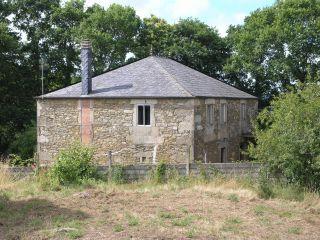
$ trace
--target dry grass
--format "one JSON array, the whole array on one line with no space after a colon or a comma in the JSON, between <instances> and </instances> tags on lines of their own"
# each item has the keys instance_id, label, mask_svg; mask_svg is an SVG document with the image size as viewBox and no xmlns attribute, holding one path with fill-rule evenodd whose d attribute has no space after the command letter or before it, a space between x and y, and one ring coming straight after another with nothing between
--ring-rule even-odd
<instances>
[{"instance_id":1,"label":"dry grass","mask_svg":"<svg viewBox=\"0 0 320 240\"><path fill-rule=\"evenodd\" d=\"M13 186L14 185L14 181L11 175L10 175L6 165L0 163L0 190L3 189L9 188Z\"/></svg>"},{"instance_id":2,"label":"dry grass","mask_svg":"<svg viewBox=\"0 0 320 240\"><path fill-rule=\"evenodd\" d=\"M167 184L157 185L149 182L119 185L93 182L87 186L65 187L58 191L44 191L38 183L33 179L12 182L10 178L0 177L2 192L4 196L0 213L0 239L148 239L319 239L320 233L320 200L319 195L311 193L306 194L304 200L300 202L280 199L264 200L258 198L254 189L247 180L235 179L219 179L206 183L197 180L187 181L173 181Z\"/></svg>"}]
</instances>

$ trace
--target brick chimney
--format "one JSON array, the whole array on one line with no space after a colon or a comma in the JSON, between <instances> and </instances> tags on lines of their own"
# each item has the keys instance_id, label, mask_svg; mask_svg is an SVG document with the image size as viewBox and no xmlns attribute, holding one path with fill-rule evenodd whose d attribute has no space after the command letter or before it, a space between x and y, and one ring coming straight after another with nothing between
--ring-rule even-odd
<instances>
[{"instance_id":1,"label":"brick chimney","mask_svg":"<svg viewBox=\"0 0 320 240\"><path fill-rule=\"evenodd\" d=\"M92 51L91 42L88 40L83 40L81 44L81 69L82 75L81 73L82 83L82 95L87 95L91 93L92 91L92 82L91 73L92 55Z\"/></svg>"}]
</instances>

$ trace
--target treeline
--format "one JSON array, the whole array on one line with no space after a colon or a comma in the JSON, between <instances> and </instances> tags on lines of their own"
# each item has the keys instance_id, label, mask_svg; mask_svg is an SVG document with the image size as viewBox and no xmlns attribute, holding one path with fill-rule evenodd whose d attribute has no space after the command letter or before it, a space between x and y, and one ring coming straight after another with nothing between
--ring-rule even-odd
<instances>
[{"instance_id":1,"label":"treeline","mask_svg":"<svg viewBox=\"0 0 320 240\"><path fill-rule=\"evenodd\" d=\"M245 19L245 24L237 26L230 26L226 37L221 37L216 29L196 19L181 19L175 24L169 24L163 19L153 16L143 19L139 18L133 8L114 4L105 9L97 4L85 9L83 0L62 1L58 0L6 0L0 2L0 153L16 152L24 144L32 144L33 140L25 141L32 136L29 126L33 124L36 115L34 96L41 95L41 62L44 61L44 91L48 92L80 81L80 73L79 44L83 38L92 40L94 54L93 71L96 75L124 64L150 55L150 54L169 57L211 76L226 82L259 97L261 107L266 106L273 97L284 91L293 90L298 82L319 81L320 53L320 0L295 0L277 1L273 6L255 11ZM26 128L28 134L21 134ZM31 154L27 151L26 156Z\"/></svg>"}]
</instances>

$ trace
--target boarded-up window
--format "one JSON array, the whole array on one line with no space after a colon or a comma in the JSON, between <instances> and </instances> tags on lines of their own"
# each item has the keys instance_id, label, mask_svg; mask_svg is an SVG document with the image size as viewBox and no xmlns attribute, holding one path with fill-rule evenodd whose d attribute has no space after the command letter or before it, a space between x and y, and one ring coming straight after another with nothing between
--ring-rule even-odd
<instances>
[{"instance_id":1,"label":"boarded-up window","mask_svg":"<svg viewBox=\"0 0 320 240\"><path fill-rule=\"evenodd\" d=\"M241 120L245 121L246 119L246 104L245 103L241 103L240 109L241 107L240 112L240 114Z\"/></svg>"},{"instance_id":2,"label":"boarded-up window","mask_svg":"<svg viewBox=\"0 0 320 240\"><path fill-rule=\"evenodd\" d=\"M150 106L148 105L139 105L138 108L138 125L150 125Z\"/></svg>"},{"instance_id":3,"label":"boarded-up window","mask_svg":"<svg viewBox=\"0 0 320 240\"><path fill-rule=\"evenodd\" d=\"M206 108L206 117L207 125L213 125L213 121L214 113L213 104L208 104Z\"/></svg>"},{"instance_id":4,"label":"boarded-up window","mask_svg":"<svg viewBox=\"0 0 320 240\"><path fill-rule=\"evenodd\" d=\"M220 106L220 123L223 124L227 123L227 105L226 103L222 103Z\"/></svg>"}]
</instances>

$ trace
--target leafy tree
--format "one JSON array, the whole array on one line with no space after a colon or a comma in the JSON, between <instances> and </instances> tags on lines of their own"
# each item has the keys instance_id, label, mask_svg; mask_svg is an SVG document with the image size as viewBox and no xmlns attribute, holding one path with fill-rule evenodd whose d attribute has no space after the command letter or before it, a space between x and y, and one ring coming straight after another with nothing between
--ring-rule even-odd
<instances>
[{"instance_id":1,"label":"leafy tree","mask_svg":"<svg viewBox=\"0 0 320 240\"><path fill-rule=\"evenodd\" d=\"M211 76L213 77L220 78L222 74L222 69L229 52L225 41L221 38L216 30L196 19L189 18L180 20L177 24L171 25L164 20L151 15L151 18L145 18L140 32L137 39L137 47L134 52L137 58L145 57L151 54L158 56L163 56L172 58L179 62Z\"/></svg>"},{"instance_id":2,"label":"leafy tree","mask_svg":"<svg viewBox=\"0 0 320 240\"><path fill-rule=\"evenodd\" d=\"M299 81L306 82L308 77L310 81L319 81L317 72L320 66L319 56L320 57L320 0L288 0L284 1L278 0L273 6L262 9L258 9L245 19L244 25L230 26L228 33L228 42L232 48L232 55L225 66L225 69L229 82L243 89L247 89L254 94L259 97L263 105L267 104L272 97L280 92L287 91Z\"/></svg>"},{"instance_id":3,"label":"leafy tree","mask_svg":"<svg viewBox=\"0 0 320 240\"><path fill-rule=\"evenodd\" d=\"M134 53L136 58L140 59L146 57L150 55L163 56L169 56L169 47L173 44L172 37L173 30L173 26L169 24L163 19L157 17L153 15L149 18L144 18L139 32L136 41L136 45L134 49Z\"/></svg>"},{"instance_id":4,"label":"leafy tree","mask_svg":"<svg viewBox=\"0 0 320 240\"><path fill-rule=\"evenodd\" d=\"M256 146L251 145L250 150L251 156L265 163L269 171L273 176L284 177L290 182L296 183L314 189L320 190L320 110L320 85L315 83L303 85L295 92L283 94L275 100L271 102L271 106L260 113L255 124L254 132L257 142Z\"/></svg>"},{"instance_id":5,"label":"leafy tree","mask_svg":"<svg viewBox=\"0 0 320 240\"><path fill-rule=\"evenodd\" d=\"M47 44L47 40L48 32L51 27L50 20L51 16L53 13L54 9L60 7L60 0L41 0L37 1L29 0L13 0L12 3L13 18L12 22L15 28L17 28L19 32L25 34L26 40L23 45L22 51L24 52L25 56L25 65L30 67L30 71L28 75L30 76L29 88L32 92L30 93L30 97L36 96L41 94L40 67L40 60L42 55L47 55L46 51L48 48Z\"/></svg>"},{"instance_id":6,"label":"leafy tree","mask_svg":"<svg viewBox=\"0 0 320 240\"><path fill-rule=\"evenodd\" d=\"M229 52L226 43L218 34L217 30L196 19L188 18L186 19L181 19L176 25L175 23L172 36L174 39L174 44L169 49L169 56L178 61L201 72L213 77L220 78L222 74L222 67L226 60Z\"/></svg>"},{"instance_id":7,"label":"leafy tree","mask_svg":"<svg viewBox=\"0 0 320 240\"><path fill-rule=\"evenodd\" d=\"M36 146L36 125L33 121L30 125L26 126L24 131L20 132L17 133L14 140L10 143L9 149L8 151L12 153L14 153L21 157L22 161L22 165L23 164L23 160L26 160L34 157L34 154Z\"/></svg>"},{"instance_id":8,"label":"leafy tree","mask_svg":"<svg viewBox=\"0 0 320 240\"><path fill-rule=\"evenodd\" d=\"M126 55L132 50L134 44L134 40L140 27L141 22L134 9L130 7L126 7L116 4L112 4L107 10L98 5L94 5L87 9L85 19L81 23L77 33L77 38L79 42L83 39L90 39L92 42L94 53L93 66L94 70L94 74L99 74L106 70L111 69L124 64L126 59Z\"/></svg>"},{"instance_id":9,"label":"leafy tree","mask_svg":"<svg viewBox=\"0 0 320 240\"><path fill-rule=\"evenodd\" d=\"M77 72L80 67L80 54L79 47L76 43L75 38L76 31L85 16L84 11L84 0L69 0L62 6L54 8L50 18L50 28L47 32L46 57L46 61L49 67L45 77L46 81L46 90L50 91L67 86L80 80L79 75Z\"/></svg>"},{"instance_id":10,"label":"leafy tree","mask_svg":"<svg viewBox=\"0 0 320 240\"><path fill-rule=\"evenodd\" d=\"M26 83L28 79L27 74L29 69L23 65L22 66L23 58L21 55L21 44L19 43L19 39L17 35L8 28L8 22L0 21L0 107L0 152L3 153L7 148L10 141L14 138L15 132L22 130L24 126L34 111L34 105L32 97L29 96L29 91Z\"/></svg>"}]
</instances>

